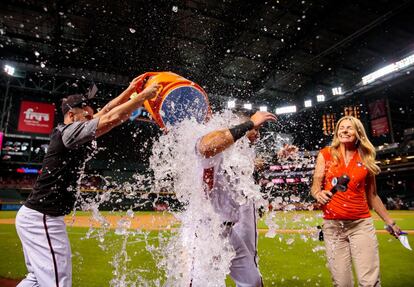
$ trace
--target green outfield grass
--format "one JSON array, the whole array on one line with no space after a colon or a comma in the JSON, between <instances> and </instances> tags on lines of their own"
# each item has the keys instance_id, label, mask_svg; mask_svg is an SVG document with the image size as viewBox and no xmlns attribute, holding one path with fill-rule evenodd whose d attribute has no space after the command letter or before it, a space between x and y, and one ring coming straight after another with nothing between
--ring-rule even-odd
<instances>
[{"instance_id":1,"label":"green outfield grass","mask_svg":"<svg viewBox=\"0 0 414 287\"><path fill-rule=\"evenodd\" d=\"M163 275L156 267L155 262L150 253L146 251L144 239L151 244L156 244L159 232L150 232L128 237L125 241L123 236L117 235L113 232L108 232L105 236L105 241L101 242L94 238L85 239L88 228L68 227L73 256L73 286L109 286L109 282L113 277L114 268L109 263L117 259L113 257L117 254L122 258L118 274L127 274L125 278L133 282L137 282L141 276L147 280L155 280ZM330 276L326 266L324 251L320 250L322 243L302 234L279 234L274 238L266 238L262 233L259 237L259 245L260 267L264 280L265 286L330 286ZM381 272L383 286L414 286L414 253L403 248L398 241L386 234L378 234L380 246ZM15 231L14 225L6 224L0 224L0 277L13 278L22 278L26 272L20 242ZM277 224L282 228L293 228L304 229L319 223L321 219L317 216L318 212L277 212ZM404 211L396 211L391 214L403 229L414 229L414 212ZM11 218L15 217L15 212L0 212L0 218ZM125 242L128 260L120 252ZM377 228L382 229L384 224L376 221ZM414 248L414 240L410 238L410 243ZM234 286L229 279L228 286Z\"/></svg>"},{"instance_id":2,"label":"green outfield grass","mask_svg":"<svg viewBox=\"0 0 414 287\"><path fill-rule=\"evenodd\" d=\"M316 226L322 224L323 220L321 211L315 211L311 212L307 211L290 211L286 212L282 211L276 211L276 218L275 222L279 225L279 228L284 229L306 229L312 226ZM414 211L402 210L397 210L393 211L389 211L392 217L398 224L402 229L414 230ZM374 220L374 224L377 229L384 229L384 224L382 220L377 216L375 212L372 213ZM258 228L267 228L267 227L263 220L259 220Z\"/></svg>"}]
</instances>

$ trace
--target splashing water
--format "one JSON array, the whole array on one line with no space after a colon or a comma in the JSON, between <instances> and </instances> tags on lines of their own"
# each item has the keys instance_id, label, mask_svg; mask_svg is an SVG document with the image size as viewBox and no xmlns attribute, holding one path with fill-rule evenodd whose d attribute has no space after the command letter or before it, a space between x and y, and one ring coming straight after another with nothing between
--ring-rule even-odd
<instances>
[{"instance_id":1,"label":"splashing water","mask_svg":"<svg viewBox=\"0 0 414 287\"><path fill-rule=\"evenodd\" d=\"M100 151L105 149L98 146L96 141L92 141L89 154L80 169L76 187L68 187L75 190L76 200L76 205L72 217L72 224L75 220L76 210L78 208L83 211L88 211L92 213L89 219L90 225L88 230L82 240L89 239L96 239L99 243L98 245L103 252L114 253L111 261L109 262L113 267L112 273L113 277L109 282L109 286L117 287L152 286L161 286L158 279L152 280L145 280L143 274L149 273L150 269L142 269L132 268L130 263L133 259L127 252L127 246L131 241L131 237L135 240L147 242L148 234L143 233L141 230L131 231L131 221L134 216L132 209L140 205L136 203L126 211L126 215L117 220L116 226L112 226L109 220L101 213L99 209L102 204L109 203L120 196L126 199L130 199L136 196L139 191L139 187L149 183L148 175L137 175L134 177L138 184L132 185L128 182L120 184L113 182L108 182L104 177L100 177L105 181L106 186L116 187L110 189L105 187L98 193L91 197L86 197L82 196L81 185L82 180L88 176L85 171L87 163ZM105 241L107 235L111 227L115 227L114 233L117 237L109 241ZM122 245L115 244L118 240L121 240ZM82 256L79 255L78 261L82 262ZM145 239L138 239L143 236Z\"/></svg>"},{"instance_id":2,"label":"splashing water","mask_svg":"<svg viewBox=\"0 0 414 287\"><path fill-rule=\"evenodd\" d=\"M269 238L274 238L276 234L276 232L279 228L279 225L276 224L274 220L275 216L276 218L276 212L274 211L272 211L268 213L265 218L265 223L268 227L269 228L265 236Z\"/></svg>"},{"instance_id":3,"label":"splashing water","mask_svg":"<svg viewBox=\"0 0 414 287\"><path fill-rule=\"evenodd\" d=\"M181 223L179 228L165 245L160 247L163 254L162 259L158 264L159 268L164 268L167 277L166 286L188 286L191 282L193 286L225 286L225 279L230 270L231 261L235 253L226 235L227 230L222 226L223 221L206 196L202 176L201 162L196 150L197 141L204 135L212 131L229 127L229 123L239 123L239 119L228 110L220 115L216 114L207 124L199 124L192 120L186 120L173 127L168 127L169 132L161 137L153 147L153 154L150 160L150 165L154 172L153 192L158 192L163 189L174 190L178 199L184 204L184 211L173 213ZM248 198L256 201L261 199L260 188L254 184L253 175L255 152L246 139L242 139L222 153L224 158L222 167L228 176L233 191L232 198L240 204L244 204Z\"/></svg>"},{"instance_id":4,"label":"splashing water","mask_svg":"<svg viewBox=\"0 0 414 287\"><path fill-rule=\"evenodd\" d=\"M128 199L138 198L150 202L154 205L159 196L165 191L174 192L182 207L170 211L180 223L178 230L158 232L157 244L148 242L148 235L139 230L131 232L131 221L134 215L132 209L138 207L136 202L115 225L115 236L122 241L121 246L116 247L105 241L105 237L111 226L110 222L99 211L100 205L113 199L114 193L109 191L98 193L92 198L83 199L78 191L78 200L82 209L92 211L92 220L98 223L98 229L91 226L85 238L96 238L99 242L102 250L108 252L116 248L115 254L110 262L113 267L113 276L109 286L190 286L225 286L225 279L230 270L231 262L235 254L227 236L228 229L222 228L223 221L206 195L202 174L200 159L196 152L197 141L204 135L215 130L227 128L240 122L239 118L230 111L217 114L206 124L200 124L193 120L186 120L172 127L167 127L169 131L153 144L153 153L150 159L150 167L153 172L153 180L146 175L134 175L134 183L124 183L117 186L117 193ZM300 197L285 190L286 195L278 196L268 192L264 201L260 187L254 181L252 176L254 169L255 151L246 138L242 138L224 152L222 167L232 187L232 198L242 206L249 200L255 202L256 206L262 205L267 210L270 200L274 209L295 210L295 204L302 204ZM155 280L146 279L142 274L150 271L142 269L131 269L129 262L135 258L126 252L130 239L144 236L145 250L151 254L159 270L159 277ZM264 136L264 140L258 143L258 149L268 161L287 140L277 133L267 132ZM267 214L265 222L269 229L266 237L274 237L279 229L287 227L276 223L276 211ZM299 166L311 163L300 154L285 158L278 163L292 166ZM151 185L151 192L158 197L154 199L148 198L148 193L142 193L138 188ZM287 245L294 244L293 238L285 238ZM88 160L99 150L95 143L93 153ZM306 242L309 238L303 235L301 239ZM278 189L277 185L271 187L272 191ZM84 175L81 171L79 184ZM302 218L297 217L293 219L299 222ZM293 172L291 168L285 172Z\"/></svg>"}]
</instances>

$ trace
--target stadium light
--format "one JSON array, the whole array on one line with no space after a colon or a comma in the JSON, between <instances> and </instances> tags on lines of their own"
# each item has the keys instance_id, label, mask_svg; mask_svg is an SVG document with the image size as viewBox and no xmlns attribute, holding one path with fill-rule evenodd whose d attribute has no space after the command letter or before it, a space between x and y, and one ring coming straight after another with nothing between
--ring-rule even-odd
<instances>
[{"instance_id":1,"label":"stadium light","mask_svg":"<svg viewBox=\"0 0 414 287\"><path fill-rule=\"evenodd\" d=\"M278 108L276 108L276 114L278 115L283 114L294 113L298 110L297 109L295 105L291 106L287 106Z\"/></svg>"},{"instance_id":2,"label":"stadium light","mask_svg":"<svg viewBox=\"0 0 414 287\"><path fill-rule=\"evenodd\" d=\"M318 95L317 96L317 102L324 102L325 100L325 95L321 94L320 94Z\"/></svg>"},{"instance_id":3,"label":"stadium light","mask_svg":"<svg viewBox=\"0 0 414 287\"><path fill-rule=\"evenodd\" d=\"M227 108L231 108L229 109L234 108L236 107L236 101L234 100L229 100L227 103Z\"/></svg>"},{"instance_id":4,"label":"stadium light","mask_svg":"<svg viewBox=\"0 0 414 287\"><path fill-rule=\"evenodd\" d=\"M252 108L252 104L250 103L246 103L243 105L244 109L251 110Z\"/></svg>"},{"instance_id":5,"label":"stadium light","mask_svg":"<svg viewBox=\"0 0 414 287\"><path fill-rule=\"evenodd\" d=\"M9 65L5 65L4 68L4 70L8 75L13 76L15 72L15 68Z\"/></svg>"},{"instance_id":6,"label":"stadium light","mask_svg":"<svg viewBox=\"0 0 414 287\"><path fill-rule=\"evenodd\" d=\"M335 95L341 95L343 94L342 87L336 87L332 89L332 94Z\"/></svg>"},{"instance_id":7,"label":"stadium light","mask_svg":"<svg viewBox=\"0 0 414 287\"><path fill-rule=\"evenodd\" d=\"M366 85L373 82L379 78L380 78L391 73L399 71L404 69L414 64L414 54L413 54L397 62L395 62L380 69L363 77L362 78L362 85Z\"/></svg>"},{"instance_id":8,"label":"stadium light","mask_svg":"<svg viewBox=\"0 0 414 287\"><path fill-rule=\"evenodd\" d=\"M267 110L267 106L260 106L259 110L262 111L267 112L268 108Z\"/></svg>"},{"instance_id":9,"label":"stadium light","mask_svg":"<svg viewBox=\"0 0 414 287\"><path fill-rule=\"evenodd\" d=\"M307 107L305 108L312 107L312 100L305 100L304 102L304 106Z\"/></svg>"}]
</instances>

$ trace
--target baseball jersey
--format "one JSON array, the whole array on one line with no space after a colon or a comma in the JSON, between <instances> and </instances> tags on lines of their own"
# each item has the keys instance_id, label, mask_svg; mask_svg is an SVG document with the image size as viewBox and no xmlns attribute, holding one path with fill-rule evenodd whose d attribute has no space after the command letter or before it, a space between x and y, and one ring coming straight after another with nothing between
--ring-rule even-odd
<instances>
[{"instance_id":1,"label":"baseball jersey","mask_svg":"<svg viewBox=\"0 0 414 287\"><path fill-rule=\"evenodd\" d=\"M222 222L231 222L235 224L231 227L226 229L228 238L236 253L231 262L230 271L230 276L235 282L237 286L262 286L262 280L257 265L256 257L257 253L257 239L256 216L254 204L252 200L248 200L244 194L240 194L241 191L239 186L234 186L239 183L239 179L230 178L229 174L227 174L223 164L224 158L224 154L220 153L210 158L205 158L199 154L197 149L196 153L199 157L200 167L205 185L205 191L207 196L210 200L215 211L221 218ZM235 198L244 197L245 201L243 204L238 203Z\"/></svg>"},{"instance_id":2,"label":"baseball jersey","mask_svg":"<svg viewBox=\"0 0 414 287\"><path fill-rule=\"evenodd\" d=\"M52 132L49 146L42 165L42 173L37 179L32 191L29 196L24 205L47 215L58 216L69 214L73 208L75 201L75 190L76 182L79 177L79 173L85 159L89 151L88 144L95 139L95 134L99 119L97 118L89 121L75 122L67 125L59 124Z\"/></svg>"},{"instance_id":3,"label":"baseball jersey","mask_svg":"<svg viewBox=\"0 0 414 287\"><path fill-rule=\"evenodd\" d=\"M205 158L197 153L199 158L199 159L205 185L206 185L206 192L215 210L221 217L224 222L231 222L236 223L239 219L239 212L240 204L235 201L232 195L233 191L233 187L229 180L229 176L222 167L223 159L223 154L220 153L210 158Z\"/></svg>"}]
</instances>

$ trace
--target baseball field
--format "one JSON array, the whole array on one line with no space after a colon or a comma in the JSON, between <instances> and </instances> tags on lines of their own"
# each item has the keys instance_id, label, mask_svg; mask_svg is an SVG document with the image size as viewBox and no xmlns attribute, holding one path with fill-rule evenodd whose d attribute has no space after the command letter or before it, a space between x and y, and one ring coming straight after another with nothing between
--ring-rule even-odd
<instances>
[{"instance_id":1,"label":"baseball field","mask_svg":"<svg viewBox=\"0 0 414 287\"><path fill-rule=\"evenodd\" d=\"M157 212L136 212L133 217L127 217L130 221L130 232L126 234L116 228L120 219L125 218L125 213L114 213L106 212L102 214L111 226L108 230L102 230L89 213L77 213L66 218L73 256L73 286L157 286L162 285L162 272L156 265L156 256L152 250L157 246L159 238L167 238L179 223L171 214ZM318 241L315 227L322 222L320 212L277 212L275 223L278 227L273 238L266 237L267 228L263 221L259 222L259 262L265 286L331 286L330 276L327 269L323 242ZM374 216L380 248L382 286L414 286L414 252L404 248L399 241L387 234L381 221ZM24 276L26 272L21 245L15 230L14 219L16 212L1 211L0 219L0 287L7 281L12 285ZM414 211L391 211L392 216L403 230L408 231L410 244L414 247ZM228 279L227 286L234 286Z\"/></svg>"}]
</instances>

